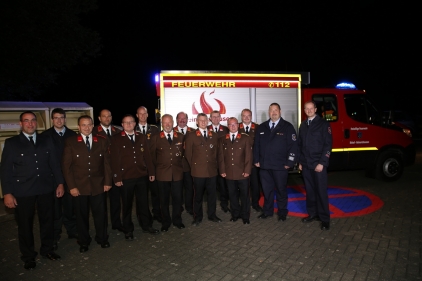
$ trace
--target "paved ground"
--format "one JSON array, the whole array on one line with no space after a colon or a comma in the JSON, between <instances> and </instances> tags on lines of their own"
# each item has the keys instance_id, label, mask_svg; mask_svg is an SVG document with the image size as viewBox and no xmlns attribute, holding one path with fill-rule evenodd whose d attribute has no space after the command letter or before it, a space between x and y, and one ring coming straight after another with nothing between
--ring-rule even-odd
<instances>
[{"instance_id":1,"label":"paved ground","mask_svg":"<svg viewBox=\"0 0 422 281\"><path fill-rule=\"evenodd\" d=\"M286 222L277 222L276 217L265 220L256 219L257 213L252 212L251 225L243 225L241 221L229 222L230 216L218 210L217 214L224 222L217 224L205 220L199 227L190 226L191 217L183 212L183 219L187 229L171 228L169 232L153 236L141 232L139 226L134 230L135 241L126 242L123 235L115 230L110 231L111 248L103 249L98 245L92 243L88 252L81 254L75 240L61 239L58 252L63 259L55 262L37 258L37 268L32 271L26 271L19 257L16 223L11 215L0 216L0 280L207 280L422 280L422 160L419 153L417 164L406 169L402 179L394 183L385 183L364 177L364 171L332 172L329 176L329 184L361 189L379 196L384 202L384 206L379 210L366 216L332 219L330 231L321 231L317 222L302 225L300 218L289 216ZM290 175L290 184L302 184L299 175ZM158 223L154 221L154 227L161 228ZM39 240L36 236L36 247L39 247Z\"/></svg>"}]
</instances>

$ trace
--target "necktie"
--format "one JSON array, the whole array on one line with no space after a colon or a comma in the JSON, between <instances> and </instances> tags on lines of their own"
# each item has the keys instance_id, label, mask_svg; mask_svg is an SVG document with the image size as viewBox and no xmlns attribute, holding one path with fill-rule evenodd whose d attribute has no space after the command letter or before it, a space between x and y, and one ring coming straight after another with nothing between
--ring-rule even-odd
<instances>
[{"instance_id":1,"label":"necktie","mask_svg":"<svg viewBox=\"0 0 422 281\"><path fill-rule=\"evenodd\" d=\"M182 134L184 134L184 129L181 129Z\"/></svg>"},{"instance_id":2,"label":"necktie","mask_svg":"<svg viewBox=\"0 0 422 281\"><path fill-rule=\"evenodd\" d=\"M29 140L32 144L33 145L35 146L35 142L34 141L33 136L29 136Z\"/></svg>"},{"instance_id":3,"label":"necktie","mask_svg":"<svg viewBox=\"0 0 422 281\"><path fill-rule=\"evenodd\" d=\"M86 146L88 150L89 151L90 151L90 147L89 136L86 136Z\"/></svg>"},{"instance_id":4,"label":"necktie","mask_svg":"<svg viewBox=\"0 0 422 281\"><path fill-rule=\"evenodd\" d=\"M143 129L142 132L145 136L145 126L142 126Z\"/></svg>"},{"instance_id":5,"label":"necktie","mask_svg":"<svg viewBox=\"0 0 422 281\"><path fill-rule=\"evenodd\" d=\"M234 143L235 139L235 134L232 134L232 138L231 142Z\"/></svg>"},{"instance_id":6,"label":"necktie","mask_svg":"<svg viewBox=\"0 0 422 281\"><path fill-rule=\"evenodd\" d=\"M246 126L246 129L245 131L248 135L249 131L249 126Z\"/></svg>"},{"instance_id":7,"label":"necktie","mask_svg":"<svg viewBox=\"0 0 422 281\"><path fill-rule=\"evenodd\" d=\"M272 124L271 131L274 129L275 125L274 121Z\"/></svg>"},{"instance_id":8,"label":"necktie","mask_svg":"<svg viewBox=\"0 0 422 281\"><path fill-rule=\"evenodd\" d=\"M206 130L204 130L203 133L204 138L207 139Z\"/></svg>"},{"instance_id":9,"label":"necktie","mask_svg":"<svg viewBox=\"0 0 422 281\"><path fill-rule=\"evenodd\" d=\"M307 125L310 126L310 123L311 125L312 120L308 119Z\"/></svg>"},{"instance_id":10,"label":"necktie","mask_svg":"<svg viewBox=\"0 0 422 281\"><path fill-rule=\"evenodd\" d=\"M107 133L107 136L110 137L111 137L109 129L106 129Z\"/></svg>"},{"instance_id":11,"label":"necktie","mask_svg":"<svg viewBox=\"0 0 422 281\"><path fill-rule=\"evenodd\" d=\"M133 134L132 134L130 135L129 135L131 142L134 143Z\"/></svg>"},{"instance_id":12,"label":"necktie","mask_svg":"<svg viewBox=\"0 0 422 281\"><path fill-rule=\"evenodd\" d=\"M215 131L217 134L218 129L217 131L217 127L215 127Z\"/></svg>"},{"instance_id":13,"label":"necktie","mask_svg":"<svg viewBox=\"0 0 422 281\"><path fill-rule=\"evenodd\" d=\"M62 138L63 135L63 132L59 132L59 134Z\"/></svg>"},{"instance_id":14,"label":"necktie","mask_svg":"<svg viewBox=\"0 0 422 281\"><path fill-rule=\"evenodd\" d=\"M172 144L172 140L170 134L168 133L167 135L169 144L171 145Z\"/></svg>"}]
</instances>

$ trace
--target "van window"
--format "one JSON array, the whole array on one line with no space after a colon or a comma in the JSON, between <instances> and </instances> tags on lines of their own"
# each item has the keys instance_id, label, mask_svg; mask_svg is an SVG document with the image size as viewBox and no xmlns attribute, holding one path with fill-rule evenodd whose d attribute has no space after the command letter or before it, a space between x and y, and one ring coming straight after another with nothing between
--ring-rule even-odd
<instances>
[{"instance_id":1,"label":"van window","mask_svg":"<svg viewBox=\"0 0 422 281\"><path fill-rule=\"evenodd\" d=\"M359 122L376 125L381 125L382 121L380 113L378 109L369 101L365 95L345 95L344 97L345 101L346 111L349 117Z\"/></svg>"},{"instance_id":2,"label":"van window","mask_svg":"<svg viewBox=\"0 0 422 281\"><path fill-rule=\"evenodd\" d=\"M331 94L317 94L312 96L312 99L315 103L317 107L317 111L316 113L321 117L325 119L330 122L334 122L337 121L338 112L337 103L337 99L335 95Z\"/></svg>"}]
</instances>

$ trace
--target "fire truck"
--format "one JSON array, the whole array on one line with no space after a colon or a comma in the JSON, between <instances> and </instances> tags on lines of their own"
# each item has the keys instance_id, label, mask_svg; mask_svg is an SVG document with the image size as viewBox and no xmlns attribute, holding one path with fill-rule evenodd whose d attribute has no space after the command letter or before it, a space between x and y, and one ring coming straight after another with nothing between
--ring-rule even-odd
<instances>
[{"instance_id":1,"label":"fire truck","mask_svg":"<svg viewBox=\"0 0 422 281\"><path fill-rule=\"evenodd\" d=\"M188 126L196 128L196 117L198 113L210 114L214 110L218 110L221 115L221 123L225 125L229 117L235 117L240 120L241 111L245 108L252 110L252 120L259 124L269 119L268 112L269 105L274 102L280 104L282 117L294 125L297 132L300 124L306 117L303 111L303 103L307 101L314 101L317 107L317 113L331 124L333 141L329 170L365 169L367 176L386 181L393 181L400 178L405 166L415 163L416 149L409 128L389 121L383 117L382 113L370 99L364 90L360 90L350 83L340 83L334 88L309 88L310 80L310 73L267 73L196 71L161 71L155 78L157 95L159 99L160 115L169 114L175 117L177 113L182 111L188 114Z\"/></svg>"}]
</instances>

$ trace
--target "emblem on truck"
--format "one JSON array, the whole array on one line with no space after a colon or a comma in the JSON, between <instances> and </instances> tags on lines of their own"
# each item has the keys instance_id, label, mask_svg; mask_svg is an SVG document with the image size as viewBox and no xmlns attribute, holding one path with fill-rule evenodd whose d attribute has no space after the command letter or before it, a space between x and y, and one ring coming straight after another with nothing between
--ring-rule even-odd
<instances>
[{"instance_id":1,"label":"emblem on truck","mask_svg":"<svg viewBox=\"0 0 422 281\"><path fill-rule=\"evenodd\" d=\"M200 101L200 106L202 110L201 112L206 113L204 114L209 114L214 110L210 104L205 100L205 92L207 91L205 91L201 94ZM214 99L219 105L219 110L220 114L225 114L226 112L226 108L224 104L218 99L214 98ZM192 105L192 114L196 114L195 115L199 114L199 113L195 106L195 101ZM214 89L209 95L212 95L215 91Z\"/></svg>"}]
</instances>

